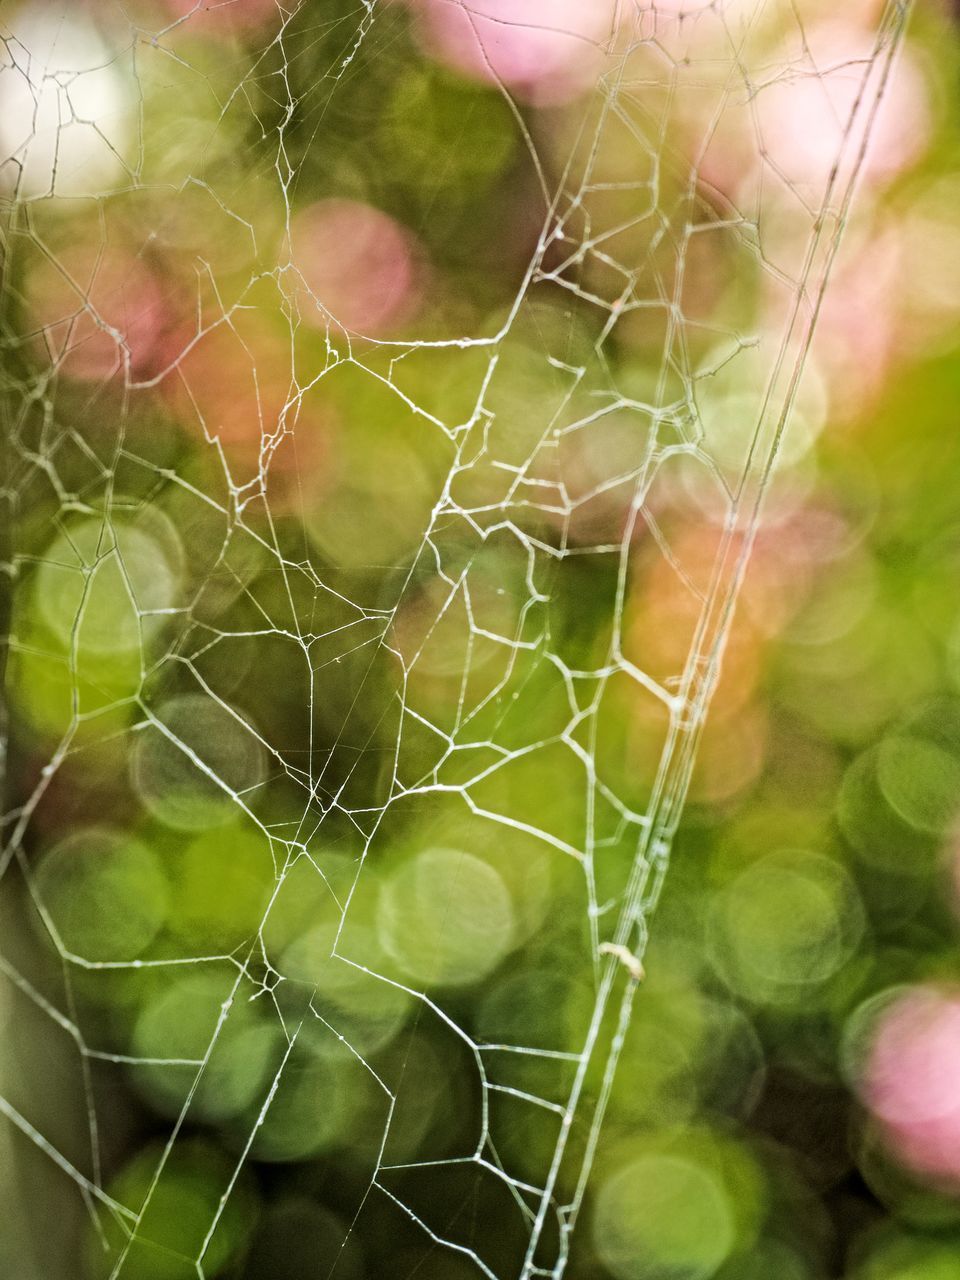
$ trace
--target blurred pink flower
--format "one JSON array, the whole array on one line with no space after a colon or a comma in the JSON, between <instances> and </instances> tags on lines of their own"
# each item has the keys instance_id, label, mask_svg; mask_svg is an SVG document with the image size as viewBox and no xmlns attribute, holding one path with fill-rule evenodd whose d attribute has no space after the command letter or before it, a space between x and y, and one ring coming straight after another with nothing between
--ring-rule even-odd
<instances>
[{"instance_id":1,"label":"blurred pink flower","mask_svg":"<svg viewBox=\"0 0 960 1280\"><path fill-rule=\"evenodd\" d=\"M31 320L42 332L51 357L67 375L84 380L103 380L123 371L131 382L149 378L159 373L177 345L174 334L176 311L171 288L146 261L129 250L112 246L89 245L68 250L57 260L42 259L28 277L26 297Z\"/></svg>"},{"instance_id":2,"label":"blurred pink flower","mask_svg":"<svg viewBox=\"0 0 960 1280\"><path fill-rule=\"evenodd\" d=\"M295 216L291 230L291 260L310 294L301 299L303 319L320 329L329 323L352 333L373 337L386 335L414 312L422 294L422 257L412 233L387 214L364 203L343 199L328 199L313 204Z\"/></svg>"},{"instance_id":3,"label":"blurred pink flower","mask_svg":"<svg viewBox=\"0 0 960 1280\"><path fill-rule=\"evenodd\" d=\"M830 22L815 28L805 36L811 65L801 65L798 74L775 81L760 94L759 111L764 144L777 168L798 183L824 183L836 159L865 78L876 36L867 29ZM892 77L865 152L862 176L868 181L888 181L918 157L929 134L929 120L923 83L915 63L907 55L901 59ZM865 134L868 114L857 114L851 136L852 149L857 150Z\"/></svg>"},{"instance_id":4,"label":"blurred pink flower","mask_svg":"<svg viewBox=\"0 0 960 1280\"><path fill-rule=\"evenodd\" d=\"M871 408L876 402L901 351L901 317L899 305L902 262L899 238L892 230L883 229L856 246L851 253L844 253L823 300L814 337L814 349L829 386L832 412L840 418L858 417Z\"/></svg>"},{"instance_id":5,"label":"blurred pink flower","mask_svg":"<svg viewBox=\"0 0 960 1280\"><path fill-rule=\"evenodd\" d=\"M930 111L921 71L908 48L897 62L871 126L871 108L879 90L882 58L871 68L876 36L871 26L845 21L822 21L808 27L773 53L769 64L775 69L758 88L749 106L734 107L721 122L706 152L702 169L704 178L739 203L747 200L762 181L766 200L780 184L784 195L791 191L807 204L819 205L836 162L842 158L840 180L845 181L870 129L860 173L862 182L883 186L916 161L923 152L930 136Z\"/></svg>"},{"instance_id":6,"label":"blurred pink flower","mask_svg":"<svg viewBox=\"0 0 960 1280\"><path fill-rule=\"evenodd\" d=\"M818 364L827 377L833 417L866 419L883 394L888 382L906 362L933 356L952 340L960 320L960 233L951 216L959 190L949 186L942 191L934 189L899 216L889 215L864 235L852 230L843 248L820 311L813 344Z\"/></svg>"},{"instance_id":7,"label":"blurred pink flower","mask_svg":"<svg viewBox=\"0 0 960 1280\"><path fill-rule=\"evenodd\" d=\"M649 0L649 6L641 6L640 13L647 7L658 15L663 14L679 17L686 17L714 7L714 0Z\"/></svg>"},{"instance_id":8,"label":"blurred pink flower","mask_svg":"<svg viewBox=\"0 0 960 1280\"><path fill-rule=\"evenodd\" d=\"M269 469L272 499L295 499L301 473L316 474L323 470L332 415L316 396L303 397L298 388L289 336L266 322L259 311L239 309L228 319L195 336L171 366L162 386L170 408L190 432L220 445L235 482L243 486Z\"/></svg>"},{"instance_id":9,"label":"blurred pink flower","mask_svg":"<svg viewBox=\"0 0 960 1280\"><path fill-rule=\"evenodd\" d=\"M237 31L256 28L264 25L272 19L279 23L283 15L278 7L277 0L164 0L164 5L172 20L183 19L180 29L195 33L214 34L218 32Z\"/></svg>"},{"instance_id":10,"label":"blurred pink flower","mask_svg":"<svg viewBox=\"0 0 960 1280\"><path fill-rule=\"evenodd\" d=\"M522 100L536 106L558 105L578 96L594 84L603 64L603 47L614 32L617 7L616 0L410 0L422 44L431 55L464 75L493 84L502 84Z\"/></svg>"},{"instance_id":11,"label":"blurred pink flower","mask_svg":"<svg viewBox=\"0 0 960 1280\"><path fill-rule=\"evenodd\" d=\"M949 1181L960 1181L960 993L932 987L914 987L893 1002L882 1014L864 1067L863 1092L868 1105L880 1122L890 1147L903 1162L918 1173Z\"/></svg>"}]
</instances>

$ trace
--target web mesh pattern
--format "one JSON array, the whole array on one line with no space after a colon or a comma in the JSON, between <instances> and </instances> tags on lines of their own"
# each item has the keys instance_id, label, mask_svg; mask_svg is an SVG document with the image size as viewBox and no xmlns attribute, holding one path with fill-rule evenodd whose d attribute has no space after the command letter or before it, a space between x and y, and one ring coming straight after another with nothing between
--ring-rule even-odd
<instances>
[{"instance_id":1,"label":"web mesh pattern","mask_svg":"<svg viewBox=\"0 0 960 1280\"><path fill-rule=\"evenodd\" d=\"M817 46L818 7L750 2L531 6L259 4L215 5L19 6L3 31L5 565L14 592L6 625L7 787L2 873L11 928L0 961L8 985L55 1033L82 1125L49 1118L29 1079L4 1080L0 1111L74 1189L90 1220L94 1275L223 1274L242 1226L251 1168L323 1160L342 1184L324 1274L351 1276L357 1242L412 1228L433 1275L562 1276L635 1002L642 997L644 950L755 533L818 410L800 372L908 12L895 3L878 15L873 38L838 56ZM133 1123L112 1099L124 1088L156 1118L133 1174L114 1176ZM158 1215L198 1175L205 1190L173 1227ZM31 959L37 946L58 963L41 978ZM810 142L803 119L832 123ZM217 1159L196 1142L220 1134Z\"/></svg>"}]
</instances>

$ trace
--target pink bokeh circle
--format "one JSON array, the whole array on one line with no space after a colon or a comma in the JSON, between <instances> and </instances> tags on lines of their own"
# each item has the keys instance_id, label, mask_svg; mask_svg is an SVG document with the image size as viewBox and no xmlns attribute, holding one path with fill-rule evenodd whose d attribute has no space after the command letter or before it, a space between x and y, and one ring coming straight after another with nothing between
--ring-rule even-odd
<instances>
[{"instance_id":1,"label":"pink bokeh circle","mask_svg":"<svg viewBox=\"0 0 960 1280\"><path fill-rule=\"evenodd\" d=\"M861 1085L865 1102L878 1121L891 1151L914 1172L939 1180L960 1185L960 991L932 986L912 986L891 1001L879 1016L864 1063Z\"/></svg>"},{"instance_id":2,"label":"pink bokeh circle","mask_svg":"<svg viewBox=\"0 0 960 1280\"><path fill-rule=\"evenodd\" d=\"M427 53L458 73L491 85L503 85L521 100L535 106L558 106L584 93L595 83L604 65L604 50L614 32L617 6L612 0L410 0L419 41Z\"/></svg>"},{"instance_id":3,"label":"pink bokeh circle","mask_svg":"<svg viewBox=\"0 0 960 1280\"><path fill-rule=\"evenodd\" d=\"M173 21L181 20L178 30L207 35L259 29L274 19L278 26L283 15L276 0L164 0L164 6ZM289 10L290 6L285 4L284 9Z\"/></svg>"},{"instance_id":4,"label":"pink bokeh circle","mask_svg":"<svg viewBox=\"0 0 960 1280\"><path fill-rule=\"evenodd\" d=\"M373 337L388 335L415 312L422 294L423 274L422 256L413 234L385 212L359 201L335 198L319 201L300 211L292 221L290 241L291 261L301 296L301 315L306 322L320 329L330 325L355 334Z\"/></svg>"}]
</instances>

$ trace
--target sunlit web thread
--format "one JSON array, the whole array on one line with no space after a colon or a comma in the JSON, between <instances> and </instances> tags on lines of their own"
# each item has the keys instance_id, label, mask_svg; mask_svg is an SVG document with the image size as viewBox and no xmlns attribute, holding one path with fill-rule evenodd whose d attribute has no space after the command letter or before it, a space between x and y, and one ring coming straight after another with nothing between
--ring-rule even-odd
<instances>
[{"instance_id":1,"label":"sunlit web thread","mask_svg":"<svg viewBox=\"0 0 960 1280\"><path fill-rule=\"evenodd\" d=\"M711 694L720 674L724 646L757 531L762 504L795 399L829 277L855 193L857 179L913 5L896 0L884 14L873 55L883 68L873 95L866 97L873 62L865 75L843 135L843 146L831 173L806 254L796 302L761 409L761 423L771 406L792 345L796 347L781 406L775 408L776 426L773 441L764 455L752 446L742 487L743 498L752 509L746 523L747 534L739 548L719 557L715 579L686 668L682 692L678 695L675 719L677 739L669 741L662 756L658 784L650 810L651 823L641 834L633 876L615 934L615 945L627 946L636 933L635 953L642 957L647 941L647 917L655 908L669 859L672 840L678 828L694 762L697 738L703 727ZM635 980L624 987L616 1030L607 1052L603 1088L595 1107L588 1147L567 1221L572 1232L584 1192L637 988ZM520 1280L539 1274L563 1275L567 1253L563 1251L550 1274L533 1265L536 1249L550 1203L550 1191L563 1154L560 1146L546 1187ZM605 1006L618 976L616 957L608 959L590 1035L598 1035ZM838 190L844 151L852 146L855 154L844 185ZM809 284L815 302L805 321L800 306ZM577 1108L577 1084L570 1101L571 1114ZM853 131L865 116L866 123L858 137ZM594 1046L589 1043L584 1052L585 1064Z\"/></svg>"}]
</instances>

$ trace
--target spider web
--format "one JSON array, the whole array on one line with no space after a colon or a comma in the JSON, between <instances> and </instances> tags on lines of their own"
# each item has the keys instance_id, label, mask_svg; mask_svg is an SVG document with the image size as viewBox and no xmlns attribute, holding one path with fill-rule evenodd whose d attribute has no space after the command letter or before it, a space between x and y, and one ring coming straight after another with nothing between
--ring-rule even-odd
<instances>
[{"instance_id":1,"label":"spider web","mask_svg":"<svg viewBox=\"0 0 960 1280\"><path fill-rule=\"evenodd\" d=\"M349 1187L327 1273L349 1275L354 1244L413 1225L439 1275L438 1251L495 1280L563 1275L642 976L642 958L754 536L784 471L777 470L819 307L908 13L889 4L865 47L827 59L807 37L823 16L814 4L621 4L586 22L576 6L462 9L463 79L441 71L446 5L283 5L155 6L19 6L3 32L5 489L7 784L2 871L11 926L0 960L12 1003L47 1022L82 1121L79 1135L47 1108L29 1076L4 1079L0 1110L86 1207L101 1275L144 1275L152 1246L201 1277L229 1266L220 1246L252 1165L322 1158ZM198 1132L214 1131L226 1153L202 1221L157 1227L155 1214ZM496 123L461 151L454 129L430 155L450 162L451 182L416 158L426 93L436 92L440 129L473 93ZM420 200L365 228L362 210L389 204L349 159L378 149L381 165L413 166ZM771 122L812 105L835 124L828 152L800 165ZM145 1097L155 1130L133 1189L112 1177L133 1125L114 1091ZM517 76L502 51L517 32L560 68L554 79ZM522 246L501 271L490 242Z\"/></svg>"}]
</instances>

